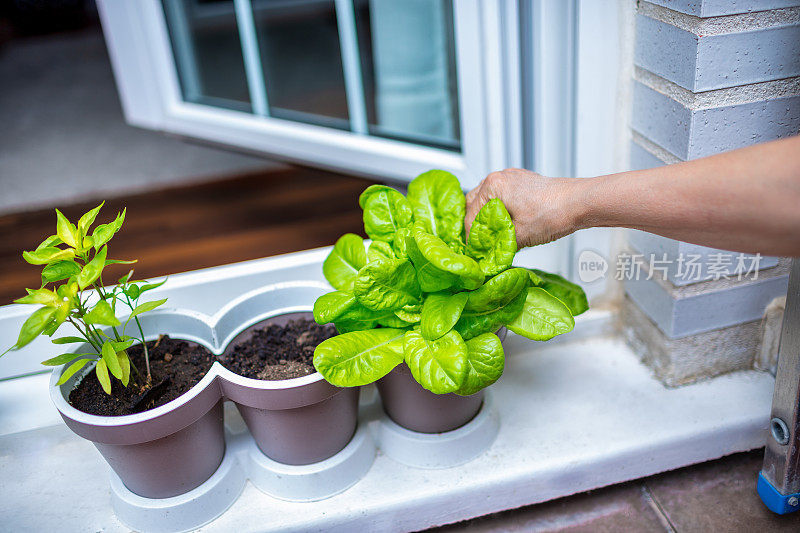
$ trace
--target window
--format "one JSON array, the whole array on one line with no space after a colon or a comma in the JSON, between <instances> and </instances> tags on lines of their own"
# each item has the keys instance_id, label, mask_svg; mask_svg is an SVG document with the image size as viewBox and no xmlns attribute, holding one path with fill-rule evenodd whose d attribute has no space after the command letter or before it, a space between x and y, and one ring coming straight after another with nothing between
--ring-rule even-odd
<instances>
[{"instance_id":1,"label":"window","mask_svg":"<svg viewBox=\"0 0 800 533\"><path fill-rule=\"evenodd\" d=\"M261 115L460 151L460 138L452 4L451 0L427 0L412 2L311 0L307 1L253 0L249 3L230 0L162 0L184 101L234 109Z\"/></svg>"},{"instance_id":2,"label":"window","mask_svg":"<svg viewBox=\"0 0 800 533\"><path fill-rule=\"evenodd\" d=\"M487 3L473 0L144 0L134 7L125 2L98 2L126 117L130 123L314 165L395 180L408 180L429 168L443 168L454 172L468 188L491 170L520 163L520 121L505 121L518 91L517 12L506 7L517 2Z\"/></svg>"}]
</instances>

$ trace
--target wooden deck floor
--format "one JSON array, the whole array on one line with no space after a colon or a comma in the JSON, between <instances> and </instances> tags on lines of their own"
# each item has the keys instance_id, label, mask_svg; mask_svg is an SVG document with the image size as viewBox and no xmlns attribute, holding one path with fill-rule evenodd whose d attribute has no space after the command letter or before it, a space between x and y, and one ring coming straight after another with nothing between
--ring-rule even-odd
<instances>
[{"instance_id":1,"label":"wooden deck floor","mask_svg":"<svg viewBox=\"0 0 800 533\"><path fill-rule=\"evenodd\" d=\"M246 175L197 185L179 187L108 199L98 219L101 223L112 219L118 210L127 207L126 223L109 246L109 257L120 259L139 259L134 268L138 278L148 278L332 244L344 232L364 233L357 197L370 181L300 167L287 170ZM39 288L41 268L23 262L21 251L34 249L45 237L55 232L56 217L52 208L32 212L0 216L0 306L25 294L24 287ZM68 206L56 206L73 222L99 202L94 201ZM125 274L128 265L109 266L103 278L109 282Z\"/></svg>"}]
</instances>

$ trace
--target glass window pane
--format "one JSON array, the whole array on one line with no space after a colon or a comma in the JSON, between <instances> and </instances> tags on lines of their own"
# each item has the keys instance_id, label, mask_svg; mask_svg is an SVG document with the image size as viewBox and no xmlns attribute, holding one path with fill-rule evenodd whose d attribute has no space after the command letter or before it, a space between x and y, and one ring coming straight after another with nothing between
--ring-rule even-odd
<instances>
[{"instance_id":1,"label":"glass window pane","mask_svg":"<svg viewBox=\"0 0 800 533\"><path fill-rule=\"evenodd\" d=\"M374 135L401 139L460 151L460 134L455 59L455 47L452 2L447 0L355 0L356 20L370 133Z\"/></svg>"},{"instance_id":2,"label":"glass window pane","mask_svg":"<svg viewBox=\"0 0 800 533\"><path fill-rule=\"evenodd\" d=\"M298 121L345 129L350 127L340 46L334 0L252 0L254 17L271 116Z\"/></svg>"},{"instance_id":3,"label":"glass window pane","mask_svg":"<svg viewBox=\"0 0 800 533\"><path fill-rule=\"evenodd\" d=\"M164 0L163 3L184 100L251 112L250 100L233 0Z\"/></svg>"}]
</instances>

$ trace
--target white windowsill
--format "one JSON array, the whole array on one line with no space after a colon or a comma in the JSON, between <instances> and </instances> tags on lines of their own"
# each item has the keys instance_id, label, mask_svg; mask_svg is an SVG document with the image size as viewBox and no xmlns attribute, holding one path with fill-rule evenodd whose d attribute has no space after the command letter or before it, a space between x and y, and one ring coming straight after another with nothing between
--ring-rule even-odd
<instances>
[{"instance_id":1,"label":"white windowsill","mask_svg":"<svg viewBox=\"0 0 800 533\"><path fill-rule=\"evenodd\" d=\"M619 339L609 337L551 344L537 344L509 335L507 373L493 388L494 402L501 420L500 432L491 449L468 464L444 470L422 470L404 466L379 453L368 475L344 493L320 502L292 503L270 498L248 484L236 504L203 531L354 530L414 530L535 503L692 464L764 445L773 384L771 375L755 371L739 372L677 389L663 388ZM60 424L0 437L0 476L7 481L0 497L7 526L14 530L84 530L125 531L111 511L106 466L95 448ZM42 375L18 379L36 399L49 401ZM29 421L52 422L59 418L52 407L50 413L41 408ZM7 388L3 390L0 405L6 406Z\"/></svg>"},{"instance_id":2,"label":"white windowsill","mask_svg":"<svg viewBox=\"0 0 800 533\"><path fill-rule=\"evenodd\" d=\"M501 429L491 449L468 464L444 470L422 470L404 466L379 453L368 474L350 489L329 499L311 503L290 503L266 496L249 483L236 503L202 531L414 530L535 503L692 464L764 445L774 380L770 374L754 371L738 372L677 389L665 389L619 338L612 336L610 311L594 310L578 317L576 329L558 342L536 343L510 334L506 342L507 364L505 375L492 389ZM0 507L6 528L13 530L83 530L128 531L112 514L106 465L92 444L70 433L49 401L46 373L0 381L0 480ZM288 279L318 279L321 261L328 250L323 249L172 276L154 297L169 297L173 305L213 313L222 303L253 288ZM0 330L12 327L18 313L11 307L0 310ZM45 359L44 343L25 356Z\"/></svg>"}]
</instances>

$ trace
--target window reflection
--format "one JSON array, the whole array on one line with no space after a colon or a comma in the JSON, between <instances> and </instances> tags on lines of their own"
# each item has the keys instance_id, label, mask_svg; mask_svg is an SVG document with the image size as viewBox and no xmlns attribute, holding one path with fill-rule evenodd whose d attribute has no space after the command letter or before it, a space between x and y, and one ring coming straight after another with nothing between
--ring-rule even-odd
<instances>
[{"instance_id":1,"label":"window reflection","mask_svg":"<svg viewBox=\"0 0 800 533\"><path fill-rule=\"evenodd\" d=\"M194 102L246 111L251 111L250 101L239 33L232 0L164 0L164 8L184 100Z\"/></svg>"}]
</instances>

